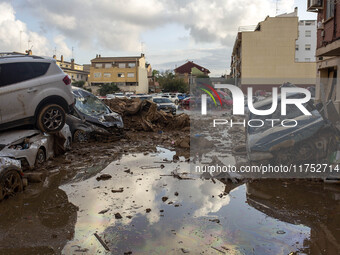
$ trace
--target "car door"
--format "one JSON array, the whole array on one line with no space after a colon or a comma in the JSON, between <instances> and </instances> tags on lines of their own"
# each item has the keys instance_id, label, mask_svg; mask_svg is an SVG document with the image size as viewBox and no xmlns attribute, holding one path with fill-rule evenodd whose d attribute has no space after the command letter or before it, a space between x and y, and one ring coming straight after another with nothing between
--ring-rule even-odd
<instances>
[{"instance_id":1,"label":"car door","mask_svg":"<svg viewBox=\"0 0 340 255\"><path fill-rule=\"evenodd\" d=\"M31 79L34 78L34 72L31 65L27 62L18 62L16 63L10 63L0 64L0 99L1 119L0 124L2 124L27 118L31 117L27 112L27 102L32 99L32 95L35 91L34 83L38 82Z\"/></svg>"}]
</instances>

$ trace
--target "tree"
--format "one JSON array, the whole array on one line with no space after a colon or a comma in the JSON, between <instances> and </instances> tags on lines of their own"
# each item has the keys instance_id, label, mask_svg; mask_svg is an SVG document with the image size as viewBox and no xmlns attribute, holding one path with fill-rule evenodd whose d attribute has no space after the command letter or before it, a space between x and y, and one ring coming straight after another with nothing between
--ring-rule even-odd
<instances>
[{"instance_id":1,"label":"tree","mask_svg":"<svg viewBox=\"0 0 340 255\"><path fill-rule=\"evenodd\" d=\"M164 92L177 92L184 93L188 90L188 86L183 79L176 77L172 71L168 70L158 75L158 81L161 87Z\"/></svg>"},{"instance_id":2,"label":"tree","mask_svg":"<svg viewBox=\"0 0 340 255\"><path fill-rule=\"evenodd\" d=\"M120 90L116 84L114 83L110 83L112 84L103 84L98 91L101 96L106 96L107 94L111 94L117 92L121 91Z\"/></svg>"}]
</instances>

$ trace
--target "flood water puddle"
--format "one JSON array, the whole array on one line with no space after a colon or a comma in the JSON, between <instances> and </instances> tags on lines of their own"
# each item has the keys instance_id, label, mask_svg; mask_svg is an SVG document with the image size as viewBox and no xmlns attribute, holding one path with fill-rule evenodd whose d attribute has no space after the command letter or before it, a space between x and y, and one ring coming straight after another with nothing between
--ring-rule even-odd
<instances>
[{"instance_id":1,"label":"flood water puddle","mask_svg":"<svg viewBox=\"0 0 340 255\"><path fill-rule=\"evenodd\" d=\"M203 180L200 176L182 175L189 178L177 179L170 172L182 173L189 172L190 167L188 162L168 163L163 159L171 160L175 153L158 147L158 153L146 155L142 154L124 156L121 160L113 162L99 174L87 180L68 184L60 187L67 195L70 202L79 208L73 239L67 243L63 250L63 254L122 254L132 252L132 254L182 254L190 252L192 254L277 254L309 254L317 251L322 255L328 248L336 252L339 247L339 229L340 189L336 186L326 186L305 182L267 181L255 182L239 185L226 185L219 181ZM111 179L97 182L96 177L104 173L112 175ZM94 235L95 232L106 244L110 251L107 251Z\"/></svg>"}]
</instances>

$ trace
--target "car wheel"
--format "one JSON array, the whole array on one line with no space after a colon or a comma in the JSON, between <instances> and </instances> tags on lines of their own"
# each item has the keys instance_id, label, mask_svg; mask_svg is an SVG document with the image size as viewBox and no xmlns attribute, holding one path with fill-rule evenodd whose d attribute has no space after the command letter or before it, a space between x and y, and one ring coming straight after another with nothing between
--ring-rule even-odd
<instances>
[{"instance_id":1,"label":"car wheel","mask_svg":"<svg viewBox=\"0 0 340 255\"><path fill-rule=\"evenodd\" d=\"M66 115L64 109L60 106L56 104L51 104L53 105L48 105L42 108L37 116L37 127L42 131L48 133L55 133L59 131L64 127L66 119Z\"/></svg>"},{"instance_id":2,"label":"car wheel","mask_svg":"<svg viewBox=\"0 0 340 255\"><path fill-rule=\"evenodd\" d=\"M23 183L20 175L17 170L13 169L8 169L3 172L0 177L0 201L19 192L23 191Z\"/></svg>"},{"instance_id":3,"label":"car wheel","mask_svg":"<svg viewBox=\"0 0 340 255\"><path fill-rule=\"evenodd\" d=\"M37 153L36 158L35 165L38 166L42 164L46 161L46 156L44 150L41 148L40 147Z\"/></svg>"},{"instance_id":4,"label":"car wheel","mask_svg":"<svg viewBox=\"0 0 340 255\"><path fill-rule=\"evenodd\" d=\"M81 130L76 130L74 134L74 139L72 139L76 142L84 142L88 141L89 138L87 133L85 131Z\"/></svg>"}]
</instances>

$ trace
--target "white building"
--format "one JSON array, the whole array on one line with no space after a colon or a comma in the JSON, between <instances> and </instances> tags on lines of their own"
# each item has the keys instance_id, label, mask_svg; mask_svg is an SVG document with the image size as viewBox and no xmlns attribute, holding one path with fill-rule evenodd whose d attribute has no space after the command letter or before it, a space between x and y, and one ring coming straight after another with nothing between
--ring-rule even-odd
<instances>
[{"instance_id":1,"label":"white building","mask_svg":"<svg viewBox=\"0 0 340 255\"><path fill-rule=\"evenodd\" d=\"M317 24L316 20L300 20L298 29L299 33L298 39L296 41L295 62L316 62L315 51L316 53L317 33Z\"/></svg>"}]
</instances>

